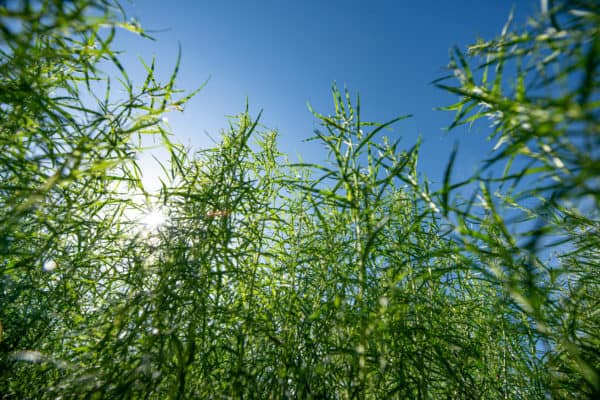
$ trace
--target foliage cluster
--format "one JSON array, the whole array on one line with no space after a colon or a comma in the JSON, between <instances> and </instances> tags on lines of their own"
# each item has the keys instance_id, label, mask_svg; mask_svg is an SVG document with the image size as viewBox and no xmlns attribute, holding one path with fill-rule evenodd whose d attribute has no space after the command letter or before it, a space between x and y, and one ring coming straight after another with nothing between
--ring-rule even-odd
<instances>
[{"instance_id":1,"label":"foliage cluster","mask_svg":"<svg viewBox=\"0 0 600 400\"><path fill-rule=\"evenodd\" d=\"M386 398L524 398L597 398L600 394L600 277L598 273L600 176L600 6L593 1L553 1L523 30L506 26L501 36L452 53L451 74L435 84L457 95L454 126L489 119L494 148L478 173L463 183L452 181L458 150L451 152L443 184L433 189L417 172L419 143L407 149L383 134L404 117L381 123L362 121L359 101L333 87L333 115L314 114L321 126L311 139L323 143L329 155L323 164L290 163L276 148L277 133L263 127L246 110L233 119L216 147L194 152L174 142L162 121L163 113L180 109L192 95L180 94L175 85L177 68L165 84L157 80L153 61L140 85L131 81L112 47L116 28L144 34L139 25L127 21L118 3L111 0L0 1L0 396L4 398L316 398L349 399ZM136 162L144 135L158 136L171 156L160 193L145 192ZM153 229L141 226L134 212L163 212L166 221Z\"/></svg>"}]
</instances>

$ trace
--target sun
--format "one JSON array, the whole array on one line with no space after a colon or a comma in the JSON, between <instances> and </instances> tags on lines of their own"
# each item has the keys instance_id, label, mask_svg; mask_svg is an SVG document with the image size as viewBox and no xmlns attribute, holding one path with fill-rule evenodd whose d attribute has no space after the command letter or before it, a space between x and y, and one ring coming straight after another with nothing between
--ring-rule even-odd
<instances>
[{"instance_id":1,"label":"sun","mask_svg":"<svg viewBox=\"0 0 600 400\"><path fill-rule=\"evenodd\" d=\"M166 222L167 218L163 210L161 209L152 209L143 214L138 222L146 229L152 231L156 230L162 225Z\"/></svg>"},{"instance_id":2,"label":"sun","mask_svg":"<svg viewBox=\"0 0 600 400\"><path fill-rule=\"evenodd\" d=\"M167 210L163 207L157 206L150 204L143 205L138 203L138 205L131 205L125 209L123 216L126 222L132 226L139 233L147 234L149 233L158 231L168 220Z\"/></svg>"}]
</instances>

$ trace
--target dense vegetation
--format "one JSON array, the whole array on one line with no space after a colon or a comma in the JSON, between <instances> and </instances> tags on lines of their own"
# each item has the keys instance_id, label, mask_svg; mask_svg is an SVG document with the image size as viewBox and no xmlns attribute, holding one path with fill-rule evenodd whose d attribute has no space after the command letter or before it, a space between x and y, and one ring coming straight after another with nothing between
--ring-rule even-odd
<instances>
[{"instance_id":1,"label":"dense vegetation","mask_svg":"<svg viewBox=\"0 0 600 400\"><path fill-rule=\"evenodd\" d=\"M472 45L466 53L454 50L449 75L435 84L456 95L454 126L490 120L490 158L482 161L480 172L463 183L451 179L457 151L451 152L443 186L430 188L417 171L418 145L399 143L383 135L400 117L384 124L362 121L359 102L333 88L334 115L314 114L322 126L313 136L327 148L327 160L321 164L290 164L276 148L276 133L264 128L246 110L233 120L216 147L195 152L178 145L162 121L163 113L180 109L192 95L176 90L176 70L166 83L156 79L154 62L146 64L147 79L132 83L111 46L117 28L144 34L139 26L128 22L118 4L110 0L0 1L0 397L4 399L73 398L325 398L571 399L600 397L600 177L600 5L595 1L554 1L524 28L505 27L500 37ZM171 155L160 193L145 192L136 162L142 136L157 136ZM135 213L164 212L166 220L157 227L140 227Z\"/></svg>"}]
</instances>

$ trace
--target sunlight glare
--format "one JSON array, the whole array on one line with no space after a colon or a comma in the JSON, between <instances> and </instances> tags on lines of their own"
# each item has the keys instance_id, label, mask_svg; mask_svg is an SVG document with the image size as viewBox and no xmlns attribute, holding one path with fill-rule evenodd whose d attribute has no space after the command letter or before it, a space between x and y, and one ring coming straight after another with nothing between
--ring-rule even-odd
<instances>
[{"instance_id":1,"label":"sunlight glare","mask_svg":"<svg viewBox=\"0 0 600 400\"><path fill-rule=\"evenodd\" d=\"M164 213L161 209L155 209L148 212L141 218L140 223L147 229L152 231L158 229L166 221L166 217Z\"/></svg>"}]
</instances>

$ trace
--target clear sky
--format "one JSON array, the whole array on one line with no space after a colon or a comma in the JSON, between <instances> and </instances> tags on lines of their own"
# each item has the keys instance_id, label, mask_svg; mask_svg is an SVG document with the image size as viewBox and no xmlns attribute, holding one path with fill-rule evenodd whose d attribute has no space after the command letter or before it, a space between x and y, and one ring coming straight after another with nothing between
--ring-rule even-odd
<instances>
[{"instance_id":1,"label":"clear sky","mask_svg":"<svg viewBox=\"0 0 600 400\"><path fill-rule=\"evenodd\" d=\"M188 105L184 113L169 115L170 124L179 141L199 149L211 144L206 132L217 138L220 129L227 127L226 115L236 114L244 109L246 97L254 114L263 109L262 123L280 132L280 149L296 158L297 153L310 162L322 160L326 154L320 146L303 142L316 127L316 120L307 110L307 101L318 111L327 114L332 112L330 88L334 80L340 88L347 87L354 96L359 91L361 98L362 119L383 122L399 115L414 114L413 118L399 123L394 135L401 135L405 148L410 148L420 134L424 140L419 169L435 182L441 181L453 142L459 141L460 149L454 177L467 176L492 147L485 143L486 129L485 124L468 133L464 127L449 134L442 131L451 121L453 113L433 110L451 103L456 98L432 86L431 81L444 75L449 59L449 49L455 45L464 50L478 38L492 38L498 36L514 5L518 24L537 11L538 2L534 0L412 0L362 1L206 0L136 0L124 3L128 16L136 19L157 41L143 40L131 34L119 34L115 47L126 52L123 61L127 69L142 74L137 56L147 59L156 56L158 69L165 78L172 72L179 44L183 49L178 88L193 90L209 78L208 84Z\"/></svg>"}]
</instances>

